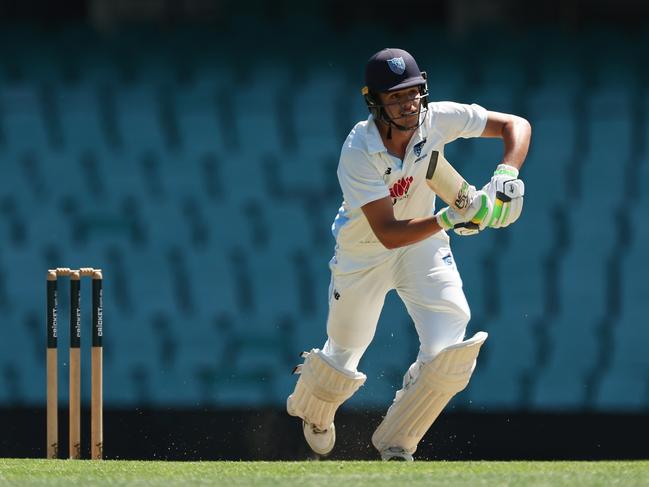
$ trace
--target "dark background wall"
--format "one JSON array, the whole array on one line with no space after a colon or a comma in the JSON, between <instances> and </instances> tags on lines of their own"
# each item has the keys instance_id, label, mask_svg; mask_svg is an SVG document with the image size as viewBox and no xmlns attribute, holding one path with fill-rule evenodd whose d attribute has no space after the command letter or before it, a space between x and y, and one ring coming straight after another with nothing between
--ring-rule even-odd
<instances>
[{"instance_id":1,"label":"dark background wall","mask_svg":"<svg viewBox=\"0 0 649 487\"><path fill-rule=\"evenodd\" d=\"M581 460L646 459L647 451L639 432L648 428L647 414L567 413L472 413L449 411L441 416L418 447L417 458L423 460ZM303 440L300 423L277 409L187 409L158 408L154 409L109 409L105 416L105 458L185 461L208 460L303 460L316 458ZM350 411L343 409L337 416L337 444L329 458L333 460L375 460L379 457L370 440L383 415L369 411ZM3 415L12 417L13 421L4 425L0 451L2 457L45 457L44 411L37 409L2 410ZM67 452L66 416L61 414L59 424L62 433L58 451ZM89 429L82 430L83 458L89 458ZM89 422L88 411L84 411L83 420Z\"/></svg>"}]
</instances>

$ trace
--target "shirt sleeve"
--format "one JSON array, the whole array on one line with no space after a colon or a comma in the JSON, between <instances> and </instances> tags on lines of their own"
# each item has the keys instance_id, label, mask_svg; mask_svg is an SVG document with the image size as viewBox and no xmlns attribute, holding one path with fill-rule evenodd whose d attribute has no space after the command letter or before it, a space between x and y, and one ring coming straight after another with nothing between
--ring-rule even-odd
<instances>
[{"instance_id":1,"label":"shirt sleeve","mask_svg":"<svg viewBox=\"0 0 649 487\"><path fill-rule=\"evenodd\" d=\"M461 137L468 138L479 137L484 131L487 121L487 110L479 105L475 104L470 105L451 102L439 102L435 103L434 116L431 121L435 129L440 132L445 143L448 143Z\"/></svg>"},{"instance_id":2,"label":"shirt sleeve","mask_svg":"<svg viewBox=\"0 0 649 487\"><path fill-rule=\"evenodd\" d=\"M371 162L369 158L363 151L352 149L342 150L337 173L345 202L352 208L359 208L370 202L389 196L389 191L379 171Z\"/></svg>"}]
</instances>

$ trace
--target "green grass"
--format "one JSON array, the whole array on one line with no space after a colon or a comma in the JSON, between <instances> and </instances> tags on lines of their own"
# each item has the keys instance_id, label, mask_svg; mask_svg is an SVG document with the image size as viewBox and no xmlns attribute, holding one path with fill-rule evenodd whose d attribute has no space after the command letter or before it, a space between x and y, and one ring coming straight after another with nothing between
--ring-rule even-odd
<instances>
[{"instance_id":1,"label":"green grass","mask_svg":"<svg viewBox=\"0 0 649 487\"><path fill-rule=\"evenodd\" d=\"M195 462L89 461L0 459L0 485L58 485L63 486L84 485L134 485L138 486L201 485L246 486L314 486L341 487L372 486L408 487L437 485L450 486L645 486L649 485L649 461L602 462L429 462L401 463L324 461L320 462Z\"/></svg>"}]
</instances>

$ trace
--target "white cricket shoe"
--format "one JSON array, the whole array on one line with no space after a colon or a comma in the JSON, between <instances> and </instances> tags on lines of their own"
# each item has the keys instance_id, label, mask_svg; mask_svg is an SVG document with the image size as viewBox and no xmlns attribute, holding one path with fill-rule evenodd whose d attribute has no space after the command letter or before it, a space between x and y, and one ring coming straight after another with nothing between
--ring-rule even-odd
<instances>
[{"instance_id":1,"label":"white cricket shoe","mask_svg":"<svg viewBox=\"0 0 649 487\"><path fill-rule=\"evenodd\" d=\"M413 455L407 452L402 448L400 447L389 447L380 452L382 461L414 461Z\"/></svg>"},{"instance_id":2,"label":"white cricket shoe","mask_svg":"<svg viewBox=\"0 0 649 487\"><path fill-rule=\"evenodd\" d=\"M328 429L322 430L312 424L303 421L303 432L306 441L312 450L316 453L323 456L328 455L333 450L336 439L334 422L333 421Z\"/></svg>"}]
</instances>

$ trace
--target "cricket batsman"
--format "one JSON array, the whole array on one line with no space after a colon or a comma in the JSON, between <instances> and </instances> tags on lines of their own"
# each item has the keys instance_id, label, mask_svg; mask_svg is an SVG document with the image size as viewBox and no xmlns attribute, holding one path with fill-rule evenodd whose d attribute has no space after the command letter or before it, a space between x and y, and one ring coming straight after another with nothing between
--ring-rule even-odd
<instances>
[{"instance_id":1,"label":"cricket batsman","mask_svg":"<svg viewBox=\"0 0 649 487\"><path fill-rule=\"evenodd\" d=\"M326 455L332 451L336 439L334 421L335 411L365 383L367 377L356 368L372 340L387 292L395 289L412 319L419 338L419 353L404 375L403 384L371 440L383 460L412 460L419 442L452 397L467 386L488 333L480 332L465 340L470 311L451 249L447 231L462 235L474 235L489 228L508 227L521 215L525 184L517 177L527 154L531 135L530 123L518 116L489 111L482 107L451 102L432 102L428 100L427 76L408 52L394 48L381 50L367 61L362 93L371 115L355 125L342 146L337 173L344 199L331 228L337 244L330 263L331 277L326 341L323 347L304 354L304 363L295 368L300 377L287 402L287 413L302 419L305 439L315 454ZM461 196L435 214L435 192L443 199L445 187L434 192L429 185L431 162L444 153L444 146L461 137L497 137L503 139L504 151L490 181L479 190L466 184Z\"/></svg>"}]
</instances>

